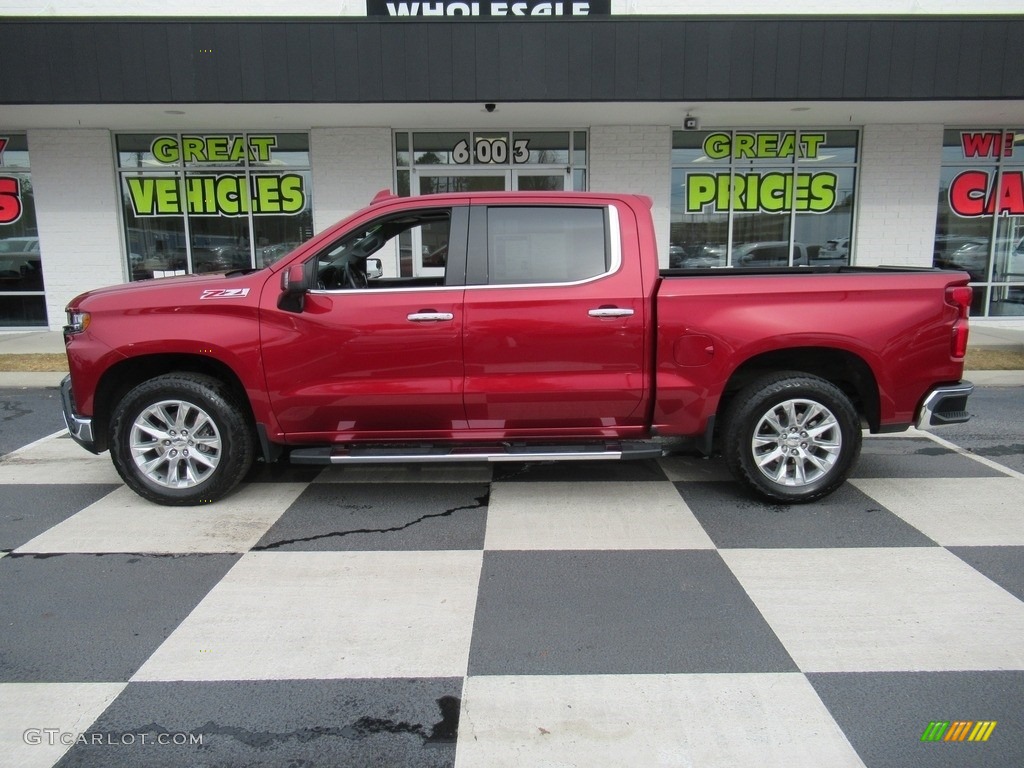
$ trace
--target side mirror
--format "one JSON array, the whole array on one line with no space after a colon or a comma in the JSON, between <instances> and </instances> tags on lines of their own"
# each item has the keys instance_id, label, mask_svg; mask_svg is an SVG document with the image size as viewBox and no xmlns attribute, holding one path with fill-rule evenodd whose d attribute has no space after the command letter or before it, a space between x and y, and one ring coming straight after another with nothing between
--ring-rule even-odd
<instances>
[{"instance_id":1,"label":"side mirror","mask_svg":"<svg viewBox=\"0 0 1024 768\"><path fill-rule=\"evenodd\" d=\"M368 279L377 279L383 276L382 262L381 259L375 258L368 258L366 261L366 274Z\"/></svg>"},{"instance_id":2,"label":"side mirror","mask_svg":"<svg viewBox=\"0 0 1024 768\"><path fill-rule=\"evenodd\" d=\"M304 307L304 298L310 287L310 281L305 263L290 264L281 274L281 294L278 301L278 307L285 311L300 313Z\"/></svg>"}]
</instances>

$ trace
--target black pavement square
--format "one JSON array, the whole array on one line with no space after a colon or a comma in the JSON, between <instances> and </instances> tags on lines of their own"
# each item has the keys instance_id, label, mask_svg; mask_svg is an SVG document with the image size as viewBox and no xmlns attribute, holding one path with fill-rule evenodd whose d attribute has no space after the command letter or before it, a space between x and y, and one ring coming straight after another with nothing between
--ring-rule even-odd
<instances>
[{"instance_id":1,"label":"black pavement square","mask_svg":"<svg viewBox=\"0 0 1024 768\"><path fill-rule=\"evenodd\" d=\"M178 768L182 766L244 766L248 768L294 766L421 766L425 768L453 766L462 686L462 678L398 679L293 680L219 682L147 682L130 684L85 733L83 744L75 744L58 764L62 768L133 768Z\"/></svg>"},{"instance_id":2,"label":"black pavement square","mask_svg":"<svg viewBox=\"0 0 1024 768\"><path fill-rule=\"evenodd\" d=\"M541 674L631 674L795 671L796 666L726 565L715 551L485 551L469 661L470 675Z\"/></svg>"},{"instance_id":3,"label":"black pavement square","mask_svg":"<svg viewBox=\"0 0 1024 768\"><path fill-rule=\"evenodd\" d=\"M789 505L773 504L755 499L739 485L719 482L676 482L675 486L714 543L721 548L756 548L922 546L937 546L933 541L848 482L831 495L817 502Z\"/></svg>"},{"instance_id":4,"label":"black pavement square","mask_svg":"<svg viewBox=\"0 0 1024 768\"><path fill-rule=\"evenodd\" d=\"M968 672L911 672L808 674L809 680L868 768L1008 768L1021 765L1024 754L1024 671L972 671ZM966 735L964 741L943 739L951 730L940 725L930 728L931 723L973 723L959 732ZM986 741L969 741L969 735L979 723L996 723ZM931 737L942 734L937 740L928 740L927 731Z\"/></svg>"},{"instance_id":5,"label":"black pavement square","mask_svg":"<svg viewBox=\"0 0 1024 768\"><path fill-rule=\"evenodd\" d=\"M1024 546L975 546L971 547L947 547L951 552L1022 601L1024 601Z\"/></svg>"},{"instance_id":6,"label":"black pavement square","mask_svg":"<svg viewBox=\"0 0 1024 768\"><path fill-rule=\"evenodd\" d=\"M261 539L253 551L426 550L483 549L486 522L486 510L489 488L487 484L459 483L320 483L309 486Z\"/></svg>"},{"instance_id":7,"label":"black pavement square","mask_svg":"<svg viewBox=\"0 0 1024 768\"><path fill-rule=\"evenodd\" d=\"M0 498L0 551L12 551L115 490L119 486L98 484L57 484L53 485L4 485Z\"/></svg>"},{"instance_id":8,"label":"black pavement square","mask_svg":"<svg viewBox=\"0 0 1024 768\"><path fill-rule=\"evenodd\" d=\"M926 437L885 438L873 437L864 441L860 458L851 474L852 478L947 478L1006 477L1004 473L947 448Z\"/></svg>"},{"instance_id":9,"label":"black pavement square","mask_svg":"<svg viewBox=\"0 0 1024 768\"><path fill-rule=\"evenodd\" d=\"M666 476L656 460L595 460L590 461L532 462L499 462L495 464L493 477L494 481L551 482L579 482L612 481L624 482L641 481L666 481Z\"/></svg>"},{"instance_id":10,"label":"black pavement square","mask_svg":"<svg viewBox=\"0 0 1024 768\"><path fill-rule=\"evenodd\" d=\"M240 557L234 555L61 554L57 555L9 555L0 559L0 612L5 629L0 636L0 682L126 682Z\"/></svg>"}]
</instances>

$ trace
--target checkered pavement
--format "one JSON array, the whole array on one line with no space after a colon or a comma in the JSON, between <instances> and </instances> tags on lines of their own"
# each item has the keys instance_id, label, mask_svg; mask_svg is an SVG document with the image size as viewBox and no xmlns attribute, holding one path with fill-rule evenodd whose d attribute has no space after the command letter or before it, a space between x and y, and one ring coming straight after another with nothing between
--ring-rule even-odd
<instances>
[{"instance_id":1,"label":"checkered pavement","mask_svg":"<svg viewBox=\"0 0 1024 768\"><path fill-rule=\"evenodd\" d=\"M237 493L211 507L165 508L143 502L121 484L107 456L91 457L65 437L46 438L0 461L0 766L657 766L763 767L1013 766L1024 760L1024 476L922 433L868 438L853 480L823 502L785 508L754 501L730 480L721 461L682 457L645 462L337 468L259 467ZM986 742L922 742L930 721L997 721Z\"/></svg>"}]
</instances>

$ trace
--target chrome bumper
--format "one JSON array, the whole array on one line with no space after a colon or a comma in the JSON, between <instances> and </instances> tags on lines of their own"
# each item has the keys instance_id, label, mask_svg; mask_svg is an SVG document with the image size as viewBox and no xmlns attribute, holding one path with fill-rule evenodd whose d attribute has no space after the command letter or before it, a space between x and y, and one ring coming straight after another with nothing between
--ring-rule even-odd
<instances>
[{"instance_id":1,"label":"chrome bumper","mask_svg":"<svg viewBox=\"0 0 1024 768\"><path fill-rule=\"evenodd\" d=\"M95 444L92 419L80 416L75 411L71 385L71 378L69 374L62 381L60 385L60 393L64 420L72 439L87 450L93 453L99 453Z\"/></svg>"},{"instance_id":2,"label":"chrome bumper","mask_svg":"<svg viewBox=\"0 0 1024 768\"><path fill-rule=\"evenodd\" d=\"M971 416L966 409L967 399L973 391L973 384L967 381L962 381L958 384L936 387L927 396L919 409L915 424L918 429L927 430L931 428L966 422Z\"/></svg>"}]
</instances>

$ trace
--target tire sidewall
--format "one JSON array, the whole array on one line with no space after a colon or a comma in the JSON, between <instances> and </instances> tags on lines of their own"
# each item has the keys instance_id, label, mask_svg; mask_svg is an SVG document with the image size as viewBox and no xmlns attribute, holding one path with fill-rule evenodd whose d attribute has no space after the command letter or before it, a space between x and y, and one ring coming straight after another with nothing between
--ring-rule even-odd
<instances>
[{"instance_id":1,"label":"tire sidewall","mask_svg":"<svg viewBox=\"0 0 1024 768\"><path fill-rule=\"evenodd\" d=\"M158 504L187 506L213 502L227 493L243 478L252 463L253 448L249 427L241 409L230 396L226 386L212 377L184 374L168 374L145 382L130 390L114 409L110 434L111 455L116 469L127 485L140 496ZM140 413L150 406L166 400L188 403L203 410L213 421L219 433L221 444L221 457L215 470L203 481L189 488L168 488L152 481L138 469L131 451L131 430Z\"/></svg>"}]
</instances>

